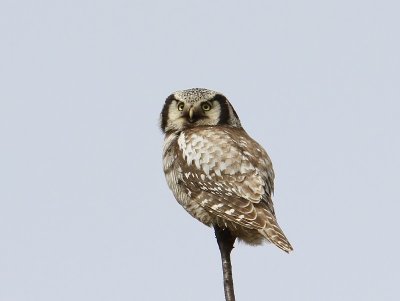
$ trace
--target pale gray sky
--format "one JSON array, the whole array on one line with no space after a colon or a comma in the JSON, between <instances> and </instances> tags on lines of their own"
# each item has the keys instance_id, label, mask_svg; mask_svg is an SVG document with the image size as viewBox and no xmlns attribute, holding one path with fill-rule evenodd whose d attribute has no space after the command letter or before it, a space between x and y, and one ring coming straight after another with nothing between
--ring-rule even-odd
<instances>
[{"instance_id":1,"label":"pale gray sky","mask_svg":"<svg viewBox=\"0 0 400 301\"><path fill-rule=\"evenodd\" d=\"M276 178L275 205L279 222L296 250L288 256L273 245L255 248L239 244L232 255L237 300L299 300L304 301L337 300L400 300L399 184L400 154L400 25L398 1L115 1L2 1L0 8L0 301L127 300L223 300L222 276L217 245L212 231L192 218L176 203L165 182L161 165L162 135L158 128L158 117L166 97L174 90L196 87L210 88L224 93L235 107L246 130L267 149L274 163Z\"/></svg>"}]
</instances>

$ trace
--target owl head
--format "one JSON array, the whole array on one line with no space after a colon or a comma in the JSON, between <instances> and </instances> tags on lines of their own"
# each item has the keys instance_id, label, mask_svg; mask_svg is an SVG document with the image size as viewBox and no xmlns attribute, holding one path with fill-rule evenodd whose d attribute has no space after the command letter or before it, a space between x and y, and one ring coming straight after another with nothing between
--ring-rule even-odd
<instances>
[{"instance_id":1,"label":"owl head","mask_svg":"<svg viewBox=\"0 0 400 301\"><path fill-rule=\"evenodd\" d=\"M234 109L225 96L220 93L211 90L199 88L194 88L185 90L177 91L170 95L166 100L161 113L161 128L164 133L184 130L188 128L203 126L228 125L234 127L241 128L240 120Z\"/></svg>"}]
</instances>

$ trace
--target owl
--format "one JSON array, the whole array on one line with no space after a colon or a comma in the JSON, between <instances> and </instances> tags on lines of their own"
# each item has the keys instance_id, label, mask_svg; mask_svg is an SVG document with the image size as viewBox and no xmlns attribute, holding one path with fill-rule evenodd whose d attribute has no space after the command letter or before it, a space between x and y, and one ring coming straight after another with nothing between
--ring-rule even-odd
<instances>
[{"instance_id":1,"label":"owl","mask_svg":"<svg viewBox=\"0 0 400 301\"><path fill-rule=\"evenodd\" d=\"M271 242L284 251L289 252L293 249L277 222L272 199L274 188L274 173L271 161L263 147L250 137L243 128L235 110L228 100L223 94L207 89L194 88L175 92L166 99L160 118L161 129L165 135L163 151L163 167L167 183L178 203L190 214L205 225L217 227L228 230L236 238L250 245L259 245L265 242Z\"/></svg>"}]
</instances>

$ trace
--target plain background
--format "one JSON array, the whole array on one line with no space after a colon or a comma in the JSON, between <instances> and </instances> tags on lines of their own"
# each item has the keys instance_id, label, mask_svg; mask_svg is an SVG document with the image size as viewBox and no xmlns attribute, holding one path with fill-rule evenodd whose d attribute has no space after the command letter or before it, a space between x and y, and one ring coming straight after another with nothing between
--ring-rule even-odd
<instances>
[{"instance_id":1,"label":"plain background","mask_svg":"<svg viewBox=\"0 0 400 301\"><path fill-rule=\"evenodd\" d=\"M197 87L210 88L224 93L235 107L247 132L265 147L273 160L276 173L275 207L280 224L296 250L289 256L272 245L255 248L240 244L234 250L232 259L237 300L400 300L399 228L400 110L400 5L398 1L107 1L0 1L0 301L127 300L223 300L222 273L213 231L193 219L176 203L165 182L161 164L163 137L158 126L159 113L167 96L175 90Z\"/></svg>"}]
</instances>

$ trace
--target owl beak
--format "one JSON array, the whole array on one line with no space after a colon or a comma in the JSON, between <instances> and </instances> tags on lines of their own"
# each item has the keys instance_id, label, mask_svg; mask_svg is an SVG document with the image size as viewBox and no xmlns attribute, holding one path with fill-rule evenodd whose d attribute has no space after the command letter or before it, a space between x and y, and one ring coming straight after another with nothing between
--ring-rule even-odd
<instances>
[{"instance_id":1,"label":"owl beak","mask_svg":"<svg viewBox=\"0 0 400 301\"><path fill-rule=\"evenodd\" d=\"M193 122L191 121L193 121L194 109L192 106L189 110L189 121Z\"/></svg>"}]
</instances>

